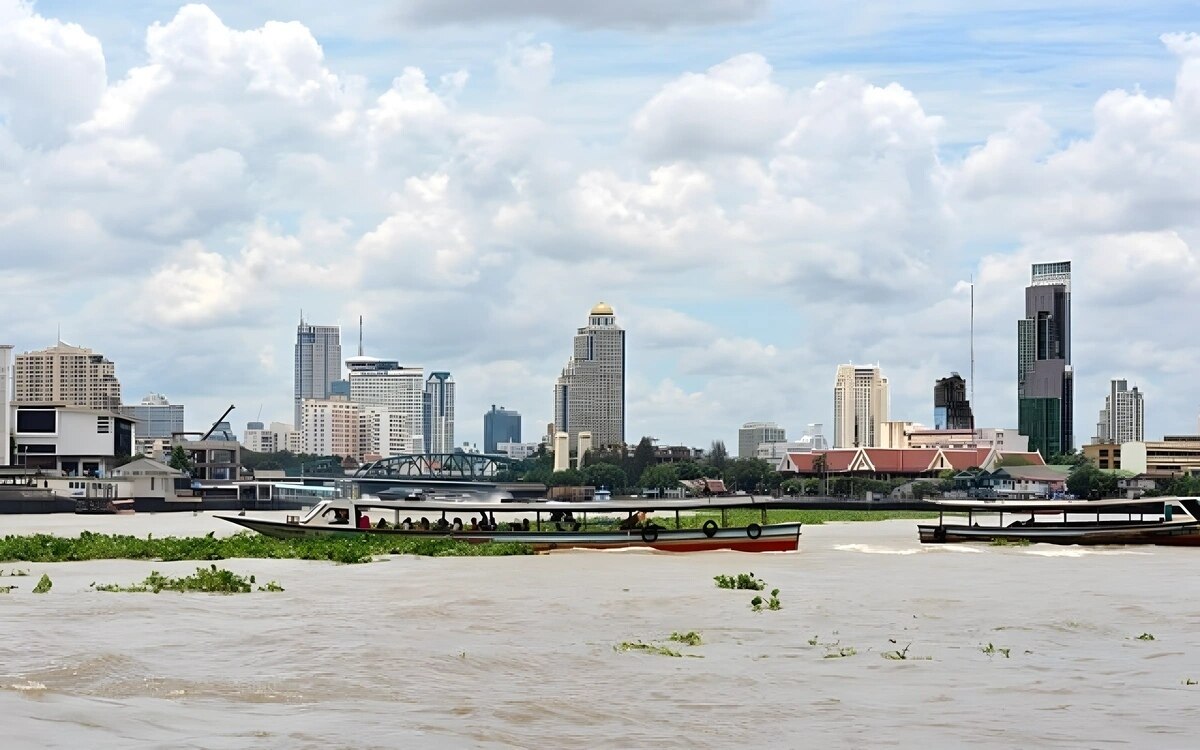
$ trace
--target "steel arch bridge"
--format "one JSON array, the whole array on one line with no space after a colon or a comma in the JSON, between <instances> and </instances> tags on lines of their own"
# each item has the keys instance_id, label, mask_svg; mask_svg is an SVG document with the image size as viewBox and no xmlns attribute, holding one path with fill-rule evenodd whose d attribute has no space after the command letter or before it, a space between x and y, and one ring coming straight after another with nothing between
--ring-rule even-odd
<instances>
[{"instance_id":1,"label":"steel arch bridge","mask_svg":"<svg viewBox=\"0 0 1200 750\"><path fill-rule=\"evenodd\" d=\"M450 453L446 454L407 454L388 457L362 466L353 474L354 479L387 478L401 478L478 481L494 479L498 473L511 467L517 461L507 456L486 454Z\"/></svg>"}]
</instances>

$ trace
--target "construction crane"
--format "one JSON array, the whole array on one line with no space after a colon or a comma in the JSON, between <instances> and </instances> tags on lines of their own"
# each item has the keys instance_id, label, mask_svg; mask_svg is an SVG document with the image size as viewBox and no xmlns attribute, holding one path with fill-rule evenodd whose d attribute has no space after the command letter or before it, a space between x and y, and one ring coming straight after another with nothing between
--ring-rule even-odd
<instances>
[{"instance_id":1,"label":"construction crane","mask_svg":"<svg viewBox=\"0 0 1200 750\"><path fill-rule=\"evenodd\" d=\"M202 441L207 440L221 422L223 422L230 412L236 407L232 403L221 416L209 429L200 439Z\"/></svg>"}]
</instances>

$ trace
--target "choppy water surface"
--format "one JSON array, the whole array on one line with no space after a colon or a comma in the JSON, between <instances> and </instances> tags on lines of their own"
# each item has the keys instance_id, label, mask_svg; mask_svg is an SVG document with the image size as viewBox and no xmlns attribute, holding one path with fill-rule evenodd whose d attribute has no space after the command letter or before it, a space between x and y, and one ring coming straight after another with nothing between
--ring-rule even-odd
<instances>
[{"instance_id":1,"label":"choppy water surface","mask_svg":"<svg viewBox=\"0 0 1200 750\"><path fill-rule=\"evenodd\" d=\"M1197 551L1165 548L921 547L913 520L806 527L799 554L679 554L577 552L515 558L426 559L401 557L361 566L274 560L225 561L220 565L282 583L286 592L231 596L95 593L90 582L136 582L151 571L189 573L197 563L93 562L12 566L30 570L15 592L0 596L0 708L5 748L94 747L455 747L722 748L748 744L777 747L1195 747L1200 715L1200 681L1200 604L1196 599ZM201 534L223 523L207 517L142 515L96 519L4 517L2 534L52 529ZM782 611L752 613L749 592L715 589L713 575L751 571L781 590ZM702 659L614 651L623 640L664 640L673 631L700 631L704 645L679 649ZM43 571L55 582L50 594L34 596L29 591ZM881 654L909 646L906 661L884 659ZM982 653L989 643L1010 653ZM853 647L853 656L825 658Z\"/></svg>"}]
</instances>

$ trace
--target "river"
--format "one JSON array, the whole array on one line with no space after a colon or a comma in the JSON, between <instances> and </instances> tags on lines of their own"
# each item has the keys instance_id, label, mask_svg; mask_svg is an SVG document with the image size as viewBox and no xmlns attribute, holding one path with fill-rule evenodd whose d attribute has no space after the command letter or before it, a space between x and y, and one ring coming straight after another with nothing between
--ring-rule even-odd
<instances>
[{"instance_id":1,"label":"river","mask_svg":"<svg viewBox=\"0 0 1200 750\"><path fill-rule=\"evenodd\" d=\"M198 564L115 561L0 565L29 571L30 576L0 580L21 587L0 597L0 711L3 748L725 748L741 746L846 748L887 747L1192 748L1200 716L1200 659L1200 616L1193 549L1171 548L921 546L912 520L805 526L800 552L788 554L585 552L502 558L390 558L362 566L287 560L230 560L218 565L284 585L285 592L242 595L102 593L88 587L92 582L129 584L151 572L187 574ZM96 531L160 535L234 531L210 515L139 515L123 517L3 516L0 533ZM751 571L780 591L781 610L752 612L750 592L717 589L712 576ZM686 655L680 658L613 648L628 640L666 644ZM698 631L704 643L688 647L666 641L673 631ZM42 596L29 591L44 572L54 588ZM905 659L884 658L906 648Z\"/></svg>"}]
</instances>

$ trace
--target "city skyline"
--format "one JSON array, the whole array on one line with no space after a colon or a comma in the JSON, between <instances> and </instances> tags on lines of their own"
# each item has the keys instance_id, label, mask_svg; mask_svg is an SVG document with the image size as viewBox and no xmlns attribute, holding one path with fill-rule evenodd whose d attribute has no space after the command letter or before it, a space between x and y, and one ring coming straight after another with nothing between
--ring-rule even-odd
<instances>
[{"instance_id":1,"label":"city skyline","mask_svg":"<svg viewBox=\"0 0 1200 750\"><path fill-rule=\"evenodd\" d=\"M949 371L969 372L968 280L976 282L976 381L972 406L978 424L1014 426L1013 320L1022 317L1020 291L1031 262L1074 261L1075 445L1092 435L1096 399L1116 372L1153 394L1146 435L1193 433L1200 400L1189 375L1200 363L1196 344L1176 341L1174 322L1193 318L1200 266L1191 174L1196 171L1190 106L1200 91L1194 18L1177 10L1149 16L1111 7L1101 23L1056 20L1054 2L1039 10L1043 34L1031 40L1012 17L927 8L921 18L886 15L864 32L835 17L815 36L803 14L772 3L732 20L655 26L538 15L481 24L471 39L381 15L370 33L302 3L265 10L225 1L187 7L153 0L119 14L77 3L47 0L12 9L0 61L21 71L28 88L0 90L1 125L12 145L0 200L11 245L0 308L17 352L40 349L61 334L112 359L126 395L160 392L187 407L188 429L204 429L232 402L235 422L285 417L295 311L348 330L359 315L384 322L370 349L454 372L459 413L474 416L503 401L537 425L551 420L546 397L562 365L562 343L590 300L607 299L630 331L627 439L649 434L667 443L734 445L738 424L767 418L794 432L809 422L833 423L827 383L838 362L880 361L890 377L892 418L928 421L929 386ZM164 112L197 122L205 111L226 114L200 131L173 129ZM458 419L456 442L482 443L480 419ZM620 77L596 63L619 51L633 72ZM789 34L810 44L803 59L778 41ZM88 274L61 272L97 258L105 261ZM160 81L139 100L131 80ZM86 165L108 165L114 179L102 179ZM169 54L182 46L197 52L190 62ZM1178 170L1131 169L1130 165L1175 164ZM1099 50L1108 64L1079 66ZM656 34L688 44L649 45ZM45 48L58 57L34 58L23 51Z\"/></svg>"}]
</instances>

